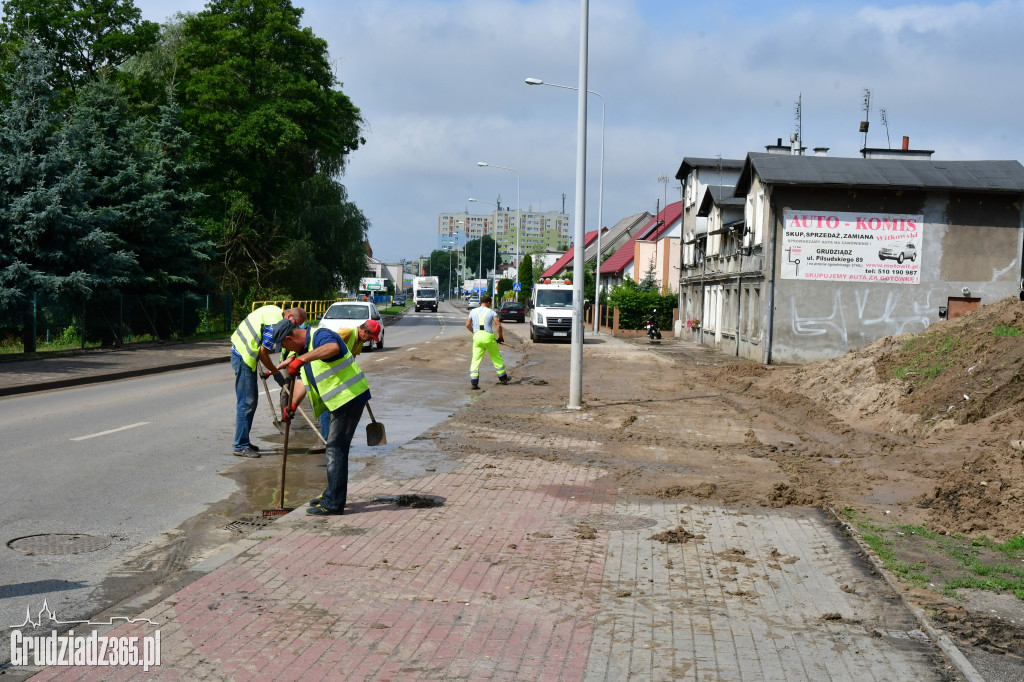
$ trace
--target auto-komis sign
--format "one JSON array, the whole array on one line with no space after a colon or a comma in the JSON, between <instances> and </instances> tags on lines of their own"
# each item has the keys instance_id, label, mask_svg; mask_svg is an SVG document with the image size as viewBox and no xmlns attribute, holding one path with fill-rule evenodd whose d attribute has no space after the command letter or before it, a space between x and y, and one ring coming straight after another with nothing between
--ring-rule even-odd
<instances>
[{"instance_id":1,"label":"auto-komis sign","mask_svg":"<svg viewBox=\"0 0 1024 682\"><path fill-rule=\"evenodd\" d=\"M782 236L781 278L785 279L920 284L923 215L887 214L823 213L790 210L785 212Z\"/></svg>"}]
</instances>

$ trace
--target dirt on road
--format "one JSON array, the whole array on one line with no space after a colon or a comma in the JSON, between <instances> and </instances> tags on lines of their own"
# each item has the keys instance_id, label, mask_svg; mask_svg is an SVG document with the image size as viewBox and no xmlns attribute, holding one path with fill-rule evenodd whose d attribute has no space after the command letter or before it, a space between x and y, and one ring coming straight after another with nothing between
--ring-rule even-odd
<instances>
[{"instance_id":1,"label":"dirt on road","mask_svg":"<svg viewBox=\"0 0 1024 682\"><path fill-rule=\"evenodd\" d=\"M516 360L511 387L493 384L486 358L481 373L483 391L475 392L471 406L455 413L456 431L446 443L447 450L591 462L613 473L625 494L706 501L740 507L825 507L846 518L881 559L909 596L961 645L1024 661L1024 397L1021 393L1024 369L1024 302L1007 298L950 322L937 323L918 335L887 337L835 360L799 366L765 366L668 336L661 344L589 336L584 346L584 409L567 411L570 348L567 344L531 344L525 324L505 324ZM414 358L439 370L464 371L464 358L450 354Z\"/></svg>"}]
</instances>

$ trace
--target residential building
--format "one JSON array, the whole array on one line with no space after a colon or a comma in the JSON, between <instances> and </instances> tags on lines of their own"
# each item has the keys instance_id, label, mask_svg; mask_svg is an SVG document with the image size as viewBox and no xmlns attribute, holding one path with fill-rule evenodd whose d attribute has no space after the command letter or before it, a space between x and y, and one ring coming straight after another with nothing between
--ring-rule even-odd
<instances>
[{"instance_id":1,"label":"residential building","mask_svg":"<svg viewBox=\"0 0 1024 682\"><path fill-rule=\"evenodd\" d=\"M706 219L706 242L695 229L692 258L683 250L680 280L680 319L699 318L702 329L691 336L702 342L763 363L816 361L836 357L886 336L919 331L934 323L954 317L985 302L1021 294L1024 257L1024 167L1017 161L932 161L928 151L910 150L905 137L903 150L862 151L863 158L829 158L820 147L816 156L803 156L795 143L790 154L747 154L731 195L723 187L695 205L694 215ZM685 183L693 169L680 168Z\"/></svg>"},{"instance_id":2,"label":"residential building","mask_svg":"<svg viewBox=\"0 0 1024 682\"><path fill-rule=\"evenodd\" d=\"M679 253L680 249L682 202L675 202L668 205L624 242L601 266L602 290L608 290L629 278L638 283L651 271L659 289L664 293L674 290L678 278L671 273L678 271Z\"/></svg>"},{"instance_id":3,"label":"residential building","mask_svg":"<svg viewBox=\"0 0 1024 682\"><path fill-rule=\"evenodd\" d=\"M568 214L559 212L537 212L530 210L519 211L515 209L499 208L490 215L470 214L465 212L440 214L438 218L438 248L444 250L463 247L467 241L478 239L487 234L497 241L500 254L511 263L517 250L520 255L548 251L565 251L571 242L572 227ZM516 226L518 221L521 226L517 245ZM521 215L521 220L516 219Z\"/></svg>"}]
</instances>

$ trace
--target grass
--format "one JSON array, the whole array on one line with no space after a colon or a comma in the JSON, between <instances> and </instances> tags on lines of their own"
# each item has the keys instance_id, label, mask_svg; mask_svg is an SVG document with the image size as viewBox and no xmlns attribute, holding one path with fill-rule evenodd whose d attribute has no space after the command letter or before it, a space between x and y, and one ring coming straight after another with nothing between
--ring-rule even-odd
<instances>
[{"instance_id":1,"label":"grass","mask_svg":"<svg viewBox=\"0 0 1024 682\"><path fill-rule=\"evenodd\" d=\"M894 371L896 378L911 382L918 386L922 385L939 376L952 365L952 359L956 357L961 347L960 339L952 334L948 334L935 341L925 341L919 335L904 341L903 348L906 352L916 352L909 362L897 367Z\"/></svg>"},{"instance_id":2,"label":"grass","mask_svg":"<svg viewBox=\"0 0 1024 682\"><path fill-rule=\"evenodd\" d=\"M897 579L917 586L940 585L944 595L958 599L960 589L975 589L1000 593L1010 592L1024 601L1024 536L1016 537L1002 543L983 536L972 538L961 535L942 535L920 525L888 524L859 514L848 506L839 513L854 526L862 538L875 552L884 565Z\"/></svg>"},{"instance_id":3,"label":"grass","mask_svg":"<svg viewBox=\"0 0 1024 682\"><path fill-rule=\"evenodd\" d=\"M992 329L992 335L996 337L1016 337L1021 335L1022 331L1011 325L1001 322Z\"/></svg>"}]
</instances>

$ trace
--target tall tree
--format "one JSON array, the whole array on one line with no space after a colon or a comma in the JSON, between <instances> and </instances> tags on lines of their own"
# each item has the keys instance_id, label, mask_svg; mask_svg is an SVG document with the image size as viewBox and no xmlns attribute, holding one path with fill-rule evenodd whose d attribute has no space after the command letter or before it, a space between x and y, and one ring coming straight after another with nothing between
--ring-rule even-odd
<instances>
[{"instance_id":1,"label":"tall tree","mask_svg":"<svg viewBox=\"0 0 1024 682\"><path fill-rule=\"evenodd\" d=\"M122 284L127 280L126 273L135 263L132 253L117 247L118 242L105 220L97 216L86 204L86 164L75 162L60 127L61 117L51 107L57 94L50 83L51 55L35 42L28 42L22 50L16 68L5 81L11 97L9 105L0 111L0 260L0 308L11 309L25 304L32 293L54 294L81 301L90 298L95 291Z\"/></svg>"},{"instance_id":2,"label":"tall tree","mask_svg":"<svg viewBox=\"0 0 1024 682\"><path fill-rule=\"evenodd\" d=\"M495 260L497 245L494 239L488 235L484 235L480 238L468 241L465 246L466 260L474 278L484 278L487 271L493 267Z\"/></svg>"},{"instance_id":3,"label":"tall tree","mask_svg":"<svg viewBox=\"0 0 1024 682\"><path fill-rule=\"evenodd\" d=\"M15 56L30 34L51 52L54 66L53 77L57 88L74 91L97 77L103 69L120 65L129 57L151 46L159 33L158 23L141 20L141 13L132 0L5 0L3 22L0 26L0 42L9 58Z\"/></svg>"},{"instance_id":4,"label":"tall tree","mask_svg":"<svg viewBox=\"0 0 1024 682\"><path fill-rule=\"evenodd\" d=\"M358 110L338 88L329 61L326 42L299 24L303 13L288 0L211 0L204 11L184 18L183 44L179 52L183 124L198 135L194 155L200 166L194 176L208 199L202 208L203 225L216 242L222 258L224 281L244 294L299 285L288 268L281 269L273 262L295 241L319 244L323 232L310 230L324 222L303 219L309 208L326 205L309 199L310 193L322 197L323 181L312 189L306 184L318 174L330 179L343 171L347 155L359 146L362 121ZM358 264L358 272L345 273L348 278L362 275L363 241L340 245L353 252L342 260ZM343 201L343 210L352 224L366 224L354 206Z\"/></svg>"},{"instance_id":5,"label":"tall tree","mask_svg":"<svg viewBox=\"0 0 1024 682\"><path fill-rule=\"evenodd\" d=\"M532 286L534 282L533 271L534 271L532 255L527 254L520 263L518 270L518 279L521 286L521 290L518 294L518 299L520 303L525 303L530 299Z\"/></svg>"}]
</instances>

